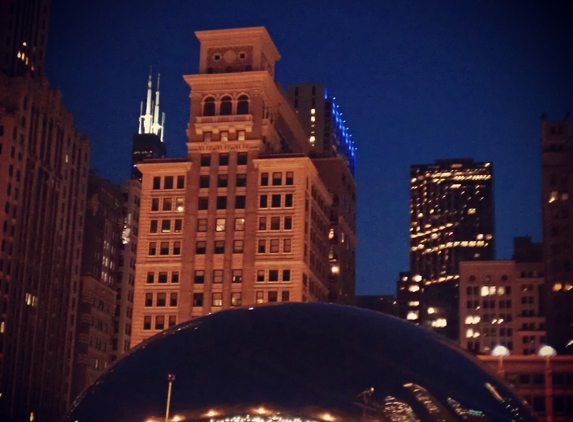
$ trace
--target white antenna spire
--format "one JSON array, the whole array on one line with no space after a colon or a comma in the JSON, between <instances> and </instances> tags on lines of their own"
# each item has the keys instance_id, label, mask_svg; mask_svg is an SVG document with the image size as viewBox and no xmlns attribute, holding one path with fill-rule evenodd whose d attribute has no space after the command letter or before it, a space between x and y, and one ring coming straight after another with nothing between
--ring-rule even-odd
<instances>
[{"instance_id":1,"label":"white antenna spire","mask_svg":"<svg viewBox=\"0 0 573 422\"><path fill-rule=\"evenodd\" d=\"M143 133L143 101L141 101L140 104L140 114L138 128L138 133L141 134Z\"/></svg>"},{"instance_id":2,"label":"white antenna spire","mask_svg":"<svg viewBox=\"0 0 573 422\"><path fill-rule=\"evenodd\" d=\"M163 143L163 130L165 118L165 113L162 113L162 122L159 123L160 114L159 103L160 94L159 89L160 79L160 75L158 74L155 96L155 100L152 99L152 74L150 69L150 73L148 81L147 95L145 113L143 111L143 102L141 103L140 114L139 133L149 134L153 133L159 136Z\"/></svg>"}]
</instances>

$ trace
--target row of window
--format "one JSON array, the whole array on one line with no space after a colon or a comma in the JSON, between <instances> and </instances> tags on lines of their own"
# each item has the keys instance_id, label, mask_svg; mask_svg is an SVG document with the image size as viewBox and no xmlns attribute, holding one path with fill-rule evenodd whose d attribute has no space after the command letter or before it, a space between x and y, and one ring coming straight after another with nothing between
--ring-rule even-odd
<instances>
[{"instance_id":1,"label":"row of window","mask_svg":"<svg viewBox=\"0 0 573 422\"><path fill-rule=\"evenodd\" d=\"M168 306L172 307L176 307L178 303L178 292L170 292L168 297L168 293L164 292L158 292L154 294L150 292L145 294L145 307L150 307L154 306L154 295L155 297L155 307L164 307ZM167 299L169 296L169 301Z\"/></svg>"},{"instance_id":2,"label":"row of window","mask_svg":"<svg viewBox=\"0 0 573 422\"><path fill-rule=\"evenodd\" d=\"M283 183L283 172L272 172L271 186L281 186ZM284 179L285 185L293 185L294 181L294 172L290 171L285 173L285 177ZM261 186L269 186L269 173L264 172L261 173L260 182Z\"/></svg>"},{"instance_id":3,"label":"row of window","mask_svg":"<svg viewBox=\"0 0 573 422\"><path fill-rule=\"evenodd\" d=\"M215 204L217 210L223 210L227 209L228 200L226 196L217 196ZM198 197L198 210L209 210L209 197ZM245 209L245 205L246 203L244 195L236 195L235 198L235 204L234 209Z\"/></svg>"},{"instance_id":4,"label":"row of window","mask_svg":"<svg viewBox=\"0 0 573 422\"><path fill-rule=\"evenodd\" d=\"M224 270L220 269L215 269L217 270L213 270L212 277L212 283L219 284L224 282ZM242 269L233 269L231 273L231 283L242 283L243 279ZM206 280L205 270L195 270L194 277L194 284L204 284Z\"/></svg>"},{"instance_id":5,"label":"row of window","mask_svg":"<svg viewBox=\"0 0 573 422\"><path fill-rule=\"evenodd\" d=\"M184 210L184 197L176 197L174 198L168 197L166 198L152 198L152 202L151 211L160 211L161 207L161 211L178 211L180 212ZM160 207L160 202L162 206Z\"/></svg>"},{"instance_id":6,"label":"row of window","mask_svg":"<svg viewBox=\"0 0 573 422\"><path fill-rule=\"evenodd\" d=\"M279 208L283 206L286 207L293 207L293 194L278 194L266 195L259 195L259 208L269 208L269 195L270 197L270 208ZM284 201L282 200L284 195Z\"/></svg>"},{"instance_id":7,"label":"row of window","mask_svg":"<svg viewBox=\"0 0 573 422\"><path fill-rule=\"evenodd\" d=\"M480 300L475 300L473 301L469 300L466 304L466 309L479 309L481 305L485 309L496 309L496 301L492 300L483 300L480 305ZM498 304L500 309L510 309L512 306L512 300L500 300Z\"/></svg>"},{"instance_id":8,"label":"row of window","mask_svg":"<svg viewBox=\"0 0 573 422\"><path fill-rule=\"evenodd\" d=\"M292 238L284 238L284 239L259 239L257 247L257 253L261 254L266 253L292 253ZM281 248L281 240L282 240L282 251Z\"/></svg>"},{"instance_id":9,"label":"row of window","mask_svg":"<svg viewBox=\"0 0 573 422\"><path fill-rule=\"evenodd\" d=\"M181 241L176 241L174 242L150 242L149 244L148 255L154 256L155 255L165 256L170 255L181 255Z\"/></svg>"},{"instance_id":10,"label":"row of window","mask_svg":"<svg viewBox=\"0 0 573 422\"><path fill-rule=\"evenodd\" d=\"M154 330L164 330L166 327L166 319L168 323L168 327L171 327L177 324L177 319L176 315L171 315L167 316L161 315L155 315L155 321ZM146 330L152 330L152 316L148 316L144 316L143 329Z\"/></svg>"},{"instance_id":11,"label":"row of window","mask_svg":"<svg viewBox=\"0 0 573 422\"><path fill-rule=\"evenodd\" d=\"M173 231L175 233L180 233L182 230L182 219L177 219L173 220L173 225L172 220L168 219L162 219L160 227L158 224L159 220L150 220L150 233L159 233L157 232L165 233L169 233Z\"/></svg>"},{"instance_id":12,"label":"row of window","mask_svg":"<svg viewBox=\"0 0 573 422\"><path fill-rule=\"evenodd\" d=\"M146 282L149 284L155 283L156 281L159 283L167 283L169 278L169 272L157 272L159 273L152 272L148 272L147 275ZM171 272L170 283L179 283L179 272Z\"/></svg>"},{"instance_id":13,"label":"row of window","mask_svg":"<svg viewBox=\"0 0 573 422\"><path fill-rule=\"evenodd\" d=\"M245 221L244 217L234 218L234 231L244 231L245 225ZM197 219L197 232L206 232L208 227L208 219ZM226 218L216 218L216 231L219 232L225 231L226 225Z\"/></svg>"},{"instance_id":14,"label":"row of window","mask_svg":"<svg viewBox=\"0 0 573 422\"><path fill-rule=\"evenodd\" d=\"M215 139L212 132L203 132L203 141L205 142L220 141L224 142L236 140L239 141L244 141L246 138L246 130L237 130L236 133L236 138L233 140L228 131L223 131L219 132L219 138Z\"/></svg>"},{"instance_id":15,"label":"row of window","mask_svg":"<svg viewBox=\"0 0 573 422\"><path fill-rule=\"evenodd\" d=\"M217 174L217 188L225 188L229 186L229 174ZM247 176L244 172L236 175L235 182L235 187L245 187L247 183ZM209 175L199 175L199 187L202 189L209 188L210 184L211 176Z\"/></svg>"},{"instance_id":16,"label":"row of window","mask_svg":"<svg viewBox=\"0 0 573 422\"><path fill-rule=\"evenodd\" d=\"M219 166L229 166L230 160L230 153L218 153L218 162ZM247 165L248 159L248 152L238 152L236 155L236 161L237 165ZM200 167L207 167L211 166L212 160L212 154L202 154L200 157Z\"/></svg>"},{"instance_id":17,"label":"row of window","mask_svg":"<svg viewBox=\"0 0 573 422\"><path fill-rule=\"evenodd\" d=\"M249 114L249 105L250 101L248 96L243 94L239 96L237 100L233 100L231 96L227 95L224 96L217 102L214 97L210 96L203 100L203 116L228 115L236 114L239 115L244 115Z\"/></svg>"},{"instance_id":18,"label":"row of window","mask_svg":"<svg viewBox=\"0 0 573 422\"><path fill-rule=\"evenodd\" d=\"M223 292L212 292L211 295L211 306L216 307L221 307L223 304ZM205 302L204 301L205 293L193 293L193 307L203 307ZM231 306L236 307L241 306L242 302L242 292L231 292Z\"/></svg>"},{"instance_id":19,"label":"row of window","mask_svg":"<svg viewBox=\"0 0 573 422\"><path fill-rule=\"evenodd\" d=\"M158 190L162 188L165 189L184 189L185 185L185 176L180 175L175 178L174 176L165 176L163 177L157 176L153 178L153 189ZM163 186L161 183L163 178Z\"/></svg>"}]
</instances>

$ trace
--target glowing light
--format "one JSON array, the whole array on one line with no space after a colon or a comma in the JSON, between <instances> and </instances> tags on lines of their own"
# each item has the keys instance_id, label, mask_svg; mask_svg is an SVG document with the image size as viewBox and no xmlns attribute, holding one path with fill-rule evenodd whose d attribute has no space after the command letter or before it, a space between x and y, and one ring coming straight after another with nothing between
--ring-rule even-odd
<instances>
[{"instance_id":1,"label":"glowing light","mask_svg":"<svg viewBox=\"0 0 573 422\"><path fill-rule=\"evenodd\" d=\"M334 274L338 274L339 272L339 266L337 265L335 265L331 267L331 272Z\"/></svg>"},{"instance_id":2,"label":"glowing light","mask_svg":"<svg viewBox=\"0 0 573 422\"><path fill-rule=\"evenodd\" d=\"M509 356L510 353L508 348L502 345L498 345L491 351L492 356L499 357L504 357Z\"/></svg>"},{"instance_id":3,"label":"glowing light","mask_svg":"<svg viewBox=\"0 0 573 422\"><path fill-rule=\"evenodd\" d=\"M312 109L311 110L311 114L314 115L316 111L314 108Z\"/></svg>"},{"instance_id":4,"label":"glowing light","mask_svg":"<svg viewBox=\"0 0 573 422\"><path fill-rule=\"evenodd\" d=\"M557 355L556 350L552 347L548 345L545 345L541 347L538 352L538 355L542 357L552 357Z\"/></svg>"},{"instance_id":5,"label":"glowing light","mask_svg":"<svg viewBox=\"0 0 573 422\"><path fill-rule=\"evenodd\" d=\"M208 411L205 415L207 417L213 417L218 415L219 413L216 411L212 409Z\"/></svg>"},{"instance_id":6,"label":"glowing light","mask_svg":"<svg viewBox=\"0 0 573 422\"><path fill-rule=\"evenodd\" d=\"M334 421L336 420L333 416L328 413L326 413L320 416L324 421Z\"/></svg>"},{"instance_id":7,"label":"glowing light","mask_svg":"<svg viewBox=\"0 0 573 422\"><path fill-rule=\"evenodd\" d=\"M260 407L257 409L255 409L255 412L259 414L266 414L267 412L267 411L264 407Z\"/></svg>"},{"instance_id":8,"label":"glowing light","mask_svg":"<svg viewBox=\"0 0 573 422\"><path fill-rule=\"evenodd\" d=\"M418 311L410 311L407 315L407 320L413 321L411 320L417 320L419 316L418 313Z\"/></svg>"},{"instance_id":9,"label":"glowing light","mask_svg":"<svg viewBox=\"0 0 573 422\"><path fill-rule=\"evenodd\" d=\"M177 422L179 422L185 419L182 416L178 415L177 415L173 417L172 421Z\"/></svg>"}]
</instances>

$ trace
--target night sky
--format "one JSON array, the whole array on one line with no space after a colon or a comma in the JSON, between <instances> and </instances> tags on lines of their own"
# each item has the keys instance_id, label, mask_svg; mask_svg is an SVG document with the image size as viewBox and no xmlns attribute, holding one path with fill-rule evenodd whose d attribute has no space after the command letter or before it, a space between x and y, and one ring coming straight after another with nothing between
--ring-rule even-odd
<instances>
[{"instance_id":1,"label":"night sky","mask_svg":"<svg viewBox=\"0 0 573 422\"><path fill-rule=\"evenodd\" d=\"M265 25L281 54L276 70L280 84L323 83L337 99L357 146L358 219L357 294L394 294L398 272L408 270L409 170L411 164L433 163L436 158L470 158L494 163L497 259L511 259L513 236L531 235L534 241L541 241L540 125L543 111L551 121L564 118L567 111L573 112L573 1L440 0L359 1L269 0L265 1L177 0L99 0L95 2L53 0L46 69L51 86L62 90L65 105L74 115L77 128L91 137L91 167L117 184L129 177L132 134L137 130L140 101L145 99L149 68L161 73L161 105L166 114L165 140L170 158L186 156L185 131L189 115L189 90L181 76L198 72L199 45L193 31Z\"/></svg>"}]
</instances>

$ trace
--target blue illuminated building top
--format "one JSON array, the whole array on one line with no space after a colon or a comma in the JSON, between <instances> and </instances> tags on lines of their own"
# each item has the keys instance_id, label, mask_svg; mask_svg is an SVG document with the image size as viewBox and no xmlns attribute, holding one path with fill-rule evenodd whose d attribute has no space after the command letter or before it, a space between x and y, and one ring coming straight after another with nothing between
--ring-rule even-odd
<instances>
[{"instance_id":1,"label":"blue illuminated building top","mask_svg":"<svg viewBox=\"0 0 573 422\"><path fill-rule=\"evenodd\" d=\"M329 128L330 136L330 144L333 151L334 155L339 156L344 159L351 173L354 177L356 164L356 148L352 136L349 132L346 122L343 118L343 113L341 113L338 106L335 101L336 97L328 97L326 88L325 91L325 118L328 112L330 112L330 124ZM325 126L328 126L328 121L327 119Z\"/></svg>"}]
</instances>

